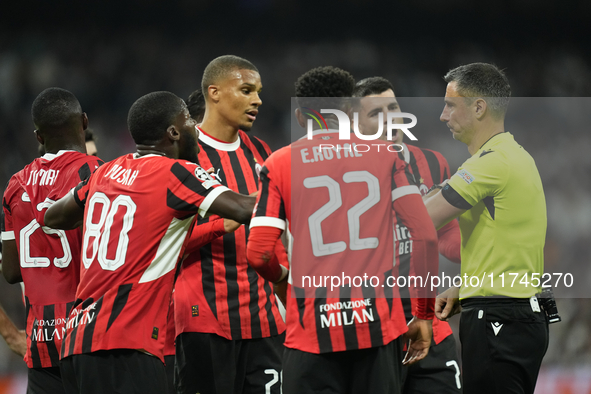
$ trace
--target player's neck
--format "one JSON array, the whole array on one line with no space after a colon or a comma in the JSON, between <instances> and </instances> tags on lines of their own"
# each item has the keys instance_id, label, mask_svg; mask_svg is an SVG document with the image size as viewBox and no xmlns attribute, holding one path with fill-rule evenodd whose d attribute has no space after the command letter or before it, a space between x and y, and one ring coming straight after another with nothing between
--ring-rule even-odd
<instances>
[{"instance_id":1,"label":"player's neck","mask_svg":"<svg viewBox=\"0 0 591 394\"><path fill-rule=\"evenodd\" d=\"M489 125L476 133L468 145L468 148L470 155L474 155L490 138L505 131L504 128L504 122L496 122Z\"/></svg>"},{"instance_id":2,"label":"player's neck","mask_svg":"<svg viewBox=\"0 0 591 394\"><path fill-rule=\"evenodd\" d=\"M136 152L138 156L153 155L158 155L162 156L173 157L172 152L167 152L166 150L159 147L155 145L145 145L139 144L135 146L137 147Z\"/></svg>"},{"instance_id":3,"label":"player's neck","mask_svg":"<svg viewBox=\"0 0 591 394\"><path fill-rule=\"evenodd\" d=\"M199 127L203 131L212 137L224 142L231 143L235 142L238 139L239 129L234 126L230 125L220 116L216 113L210 112L206 112L205 116L202 123Z\"/></svg>"},{"instance_id":4,"label":"player's neck","mask_svg":"<svg viewBox=\"0 0 591 394\"><path fill-rule=\"evenodd\" d=\"M52 144L47 142L44 144L46 153L56 154L60 151L65 151L67 150L72 151L76 151L82 153L86 153L86 145L81 145L77 143L66 143Z\"/></svg>"}]
</instances>

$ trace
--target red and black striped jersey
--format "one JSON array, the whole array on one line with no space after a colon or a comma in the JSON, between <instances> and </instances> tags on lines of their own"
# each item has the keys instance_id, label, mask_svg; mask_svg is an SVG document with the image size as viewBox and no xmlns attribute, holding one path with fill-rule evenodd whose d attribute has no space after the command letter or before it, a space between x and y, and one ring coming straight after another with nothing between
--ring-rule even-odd
<instances>
[{"instance_id":1,"label":"red and black striped jersey","mask_svg":"<svg viewBox=\"0 0 591 394\"><path fill-rule=\"evenodd\" d=\"M439 184L450 177L450 171L448 162L441 153L427 149L420 148L412 145L404 144L404 160L409 165L421 194L425 195L434 184ZM397 256L399 271L400 274L405 276L414 275L410 262L413 241L407 228L403 225L397 224L395 230ZM416 298L416 292L407 286L401 286L400 291L406 318L410 321L413 315L413 310ZM445 338L452 334L451 328L447 322L440 321L439 319L433 319L433 337L436 344L440 343ZM455 226L459 237L459 228L456 221L453 221L439 230L444 232L446 227Z\"/></svg>"},{"instance_id":2,"label":"red and black striped jersey","mask_svg":"<svg viewBox=\"0 0 591 394\"><path fill-rule=\"evenodd\" d=\"M246 243L249 231L246 226L241 226L238 230L216 239L192 253L183 261L179 275L175 284L174 300L175 310L176 334L187 332L213 333L232 340L269 337L282 333L285 329L284 323L278 310L272 284L262 278L249 265L246 258ZM258 177L262 164L271 152L267 144L255 137L249 137L244 131L239 131L238 139L232 143L227 143L217 140L200 130L199 140L200 152L198 157L200 165L206 169L214 168L212 176L224 185L236 192L248 195L258 190Z\"/></svg>"},{"instance_id":3,"label":"red and black striped jersey","mask_svg":"<svg viewBox=\"0 0 591 394\"><path fill-rule=\"evenodd\" d=\"M84 222L81 276L76 296L76 302L70 314L62 350L62 357L111 349L136 349L150 353L162 359L167 323L167 317L176 266L181 257L196 214L204 216L215 199L227 189L209 176L202 168L193 163L155 155L138 156L129 154L106 164L93 174L88 181L78 185L74 191L75 200L84 208Z\"/></svg>"},{"instance_id":4,"label":"red and black striped jersey","mask_svg":"<svg viewBox=\"0 0 591 394\"><path fill-rule=\"evenodd\" d=\"M3 202L4 218L2 240L15 240L19 254L20 268L25 290L27 349L25 360L29 368L59 367L60 351L68 313L74 302L80 271L81 233L79 229L66 231L51 229L43 226L46 209L54 202L65 195L81 181L86 179L103 163L100 159L75 151L60 151L56 154L47 153L41 158L36 159L12 177L4 193Z\"/></svg>"},{"instance_id":5,"label":"red and black striped jersey","mask_svg":"<svg viewBox=\"0 0 591 394\"><path fill-rule=\"evenodd\" d=\"M409 169L399 153L387 150L385 145L371 147L351 134L351 141L339 141L337 132L316 133L312 140L303 139L272 154L266 162L261 172L259 194L250 227L262 226L275 227L288 231L290 266L286 313L286 335L285 346L312 353L323 353L368 348L388 344L408 329L396 286L363 286L345 278L361 278L365 275L375 276L382 285L395 273L394 261L393 206L407 225L416 229L422 226L435 233ZM322 278L342 277L345 285L331 289L332 284L322 284ZM411 223L414 208L425 210L420 223ZM425 255L419 264L426 269L428 260ZM430 247L429 255L436 253L435 247ZM431 317L432 313L427 312L420 317Z\"/></svg>"},{"instance_id":6,"label":"red and black striped jersey","mask_svg":"<svg viewBox=\"0 0 591 394\"><path fill-rule=\"evenodd\" d=\"M215 215L213 215L208 218L210 221L203 223L196 222L193 228L191 235L186 241L185 257L189 251L197 250L214 239L220 237L226 233L224 226L224 221L225 220ZM164 356L175 355L175 345L176 333L174 311L174 289L173 292L173 297L171 297L171 302L167 320L166 341L165 340ZM198 308L192 309L192 314L197 313L198 315Z\"/></svg>"}]
</instances>

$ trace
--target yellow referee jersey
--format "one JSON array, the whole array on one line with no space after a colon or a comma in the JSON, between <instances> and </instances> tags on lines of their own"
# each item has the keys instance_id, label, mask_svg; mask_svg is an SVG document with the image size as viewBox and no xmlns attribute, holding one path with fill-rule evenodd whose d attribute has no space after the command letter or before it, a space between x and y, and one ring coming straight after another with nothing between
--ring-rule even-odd
<instances>
[{"instance_id":1,"label":"yellow referee jersey","mask_svg":"<svg viewBox=\"0 0 591 394\"><path fill-rule=\"evenodd\" d=\"M547 226L546 204L541 179L533 159L514 139L512 134L506 132L492 136L471 158L467 159L449 181L450 187L472 207L459 217L461 233L461 271L464 282L460 291L460 298L497 295L521 298L528 298L540 291L540 280L543 273L543 251Z\"/></svg>"}]
</instances>

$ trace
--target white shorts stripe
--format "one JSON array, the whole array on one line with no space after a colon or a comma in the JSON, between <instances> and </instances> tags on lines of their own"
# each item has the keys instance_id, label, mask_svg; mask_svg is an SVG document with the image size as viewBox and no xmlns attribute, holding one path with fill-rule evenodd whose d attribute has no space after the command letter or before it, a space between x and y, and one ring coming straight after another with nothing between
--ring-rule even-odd
<instances>
[{"instance_id":1,"label":"white shorts stripe","mask_svg":"<svg viewBox=\"0 0 591 394\"><path fill-rule=\"evenodd\" d=\"M260 226L273 227L278 228L282 230L286 230L286 222L282 219L271 217L256 217L251 219L250 228Z\"/></svg>"},{"instance_id":2,"label":"white shorts stripe","mask_svg":"<svg viewBox=\"0 0 591 394\"><path fill-rule=\"evenodd\" d=\"M406 186L402 186L397 188L392 191L392 201L394 201L399 198L408 195L413 194L417 194L421 195L420 191L416 185L408 185Z\"/></svg>"},{"instance_id":3,"label":"white shorts stripe","mask_svg":"<svg viewBox=\"0 0 591 394\"><path fill-rule=\"evenodd\" d=\"M218 196L224 192L229 191L230 189L224 186L218 186L209 193L199 207L199 214L201 217L205 217L211 205L215 200Z\"/></svg>"}]
</instances>

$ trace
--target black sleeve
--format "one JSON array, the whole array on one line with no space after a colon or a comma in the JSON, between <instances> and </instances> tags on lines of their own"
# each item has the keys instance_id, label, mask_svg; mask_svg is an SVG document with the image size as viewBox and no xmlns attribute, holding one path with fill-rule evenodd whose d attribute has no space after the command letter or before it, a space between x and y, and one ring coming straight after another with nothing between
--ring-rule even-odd
<instances>
[{"instance_id":1,"label":"black sleeve","mask_svg":"<svg viewBox=\"0 0 591 394\"><path fill-rule=\"evenodd\" d=\"M445 198L448 203L457 208L465 210L471 209L473 207L467 201L448 184L446 184L443 188L441 192L443 197Z\"/></svg>"}]
</instances>

